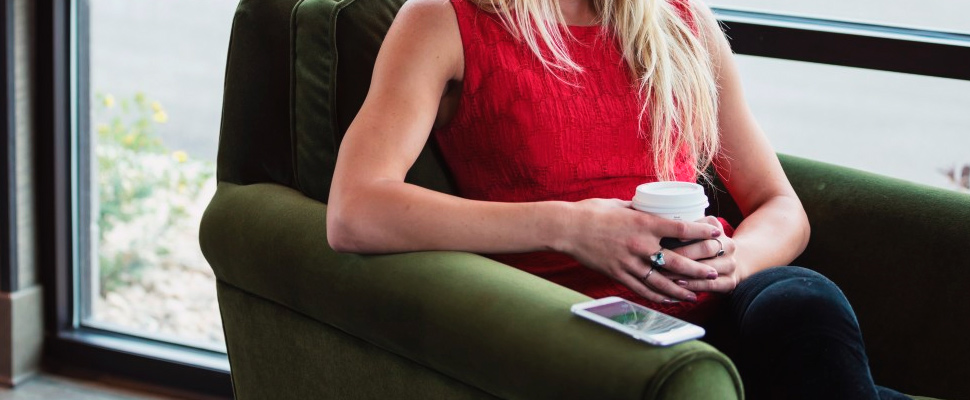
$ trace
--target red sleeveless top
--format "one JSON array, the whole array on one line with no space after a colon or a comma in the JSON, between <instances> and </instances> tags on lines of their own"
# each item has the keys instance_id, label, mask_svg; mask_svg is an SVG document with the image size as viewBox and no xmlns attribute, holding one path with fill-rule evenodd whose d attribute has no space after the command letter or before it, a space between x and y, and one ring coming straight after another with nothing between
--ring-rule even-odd
<instances>
[{"instance_id":1,"label":"red sleeveless top","mask_svg":"<svg viewBox=\"0 0 970 400\"><path fill-rule=\"evenodd\" d=\"M448 125L434 131L435 138L455 179L460 196L470 199L501 202L576 201L591 198L631 199L638 184L657 180L652 166L650 140L638 134L640 107L637 87L614 39L598 26L571 26L563 28L574 38L565 35L570 56L585 72L577 74L558 72L559 76L546 70L528 46L514 38L495 15L485 12L467 0L452 0L457 16L464 52L464 79L458 110ZM711 293L698 293L698 302L665 305L648 301L611 279L581 265L568 255L551 252L493 255L489 257L593 297L619 296L676 316L697 321L710 309ZM675 172L678 181L696 181L689 156L682 151ZM687 16L686 4L678 3Z\"/></svg>"}]
</instances>

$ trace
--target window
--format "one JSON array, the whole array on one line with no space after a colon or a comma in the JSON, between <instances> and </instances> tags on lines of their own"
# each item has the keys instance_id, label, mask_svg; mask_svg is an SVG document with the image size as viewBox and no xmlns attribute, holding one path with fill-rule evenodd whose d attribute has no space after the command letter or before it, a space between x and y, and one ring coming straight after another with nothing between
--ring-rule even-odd
<instances>
[{"instance_id":1,"label":"window","mask_svg":"<svg viewBox=\"0 0 970 400\"><path fill-rule=\"evenodd\" d=\"M752 0L711 2L727 8L716 9L738 54L761 57L738 57L750 104L772 142L779 151L941 187L965 190L970 186L970 155L963 151L970 122L961 108L967 105L970 72L960 60L970 60L970 34L947 32L853 22L845 15L827 14L823 17L798 15L791 4L748 11L731 8L760 5ZM867 17L878 18L885 7L870 7ZM939 7L930 14L940 22L948 18ZM786 16L764 12L789 12ZM832 11L840 9L834 6L825 9Z\"/></svg>"},{"instance_id":2,"label":"window","mask_svg":"<svg viewBox=\"0 0 970 400\"><path fill-rule=\"evenodd\" d=\"M173 0L162 2L143 0L89 0L78 21L78 109L77 146L78 178L80 275L86 284L79 292L81 325L225 352L215 291L215 280L198 247L198 228L202 213L215 188L215 160L221 112L222 85L231 23L236 0Z\"/></svg>"},{"instance_id":3,"label":"window","mask_svg":"<svg viewBox=\"0 0 970 400\"><path fill-rule=\"evenodd\" d=\"M734 8L762 12L804 16L827 19L843 20L883 25L889 25L913 28L954 32L970 33L970 21L967 17L970 12L970 4L964 1L944 0L883 2L868 0L828 0L824 1L812 0L779 1L773 0L705 0L712 7Z\"/></svg>"},{"instance_id":4,"label":"window","mask_svg":"<svg viewBox=\"0 0 970 400\"><path fill-rule=\"evenodd\" d=\"M970 166L970 115L966 110L970 102L970 82L948 79L749 56L737 56L748 101L757 119L777 151L900 178L934 186L959 190L968 190L961 181L963 166Z\"/></svg>"}]
</instances>

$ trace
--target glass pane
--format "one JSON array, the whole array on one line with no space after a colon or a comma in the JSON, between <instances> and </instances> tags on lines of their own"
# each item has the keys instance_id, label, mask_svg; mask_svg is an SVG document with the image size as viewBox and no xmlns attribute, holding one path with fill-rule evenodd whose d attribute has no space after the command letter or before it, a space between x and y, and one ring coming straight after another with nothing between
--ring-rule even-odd
<instances>
[{"instance_id":1,"label":"glass pane","mask_svg":"<svg viewBox=\"0 0 970 400\"><path fill-rule=\"evenodd\" d=\"M766 0L704 0L709 6L716 7L745 9L756 11L859 22L962 33L970 33L970 2L959 0L896 1L886 2L875 0L796 0L788 1Z\"/></svg>"},{"instance_id":2,"label":"glass pane","mask_svg":"<svg viewBox=\"0 0 970 400\"><path fill-rule=\"evenodd\" d=\"M81 197L82 249L81 271L88 283L81 289L82 324L153 338L225 351L212 274L198 247L198 227L201 215L215 188L215 160L221 112L222 87L230 29L237 0L88 0L79 12L78 35L81 68L79 113L83 113L79 136Z\"/></svg>"},{"instance_id":3,"label":"glass pane","mask_svg":"<svg viewBox=\"0 0 970 400\"><path fill-rule=\"evenodd\" d=\"M970 170L970 82L964 81L748 56L737 56L748 100L756 117L776 149L781 152L838 164L934 186L967 191Z\"/></svg>"}]
</instances>

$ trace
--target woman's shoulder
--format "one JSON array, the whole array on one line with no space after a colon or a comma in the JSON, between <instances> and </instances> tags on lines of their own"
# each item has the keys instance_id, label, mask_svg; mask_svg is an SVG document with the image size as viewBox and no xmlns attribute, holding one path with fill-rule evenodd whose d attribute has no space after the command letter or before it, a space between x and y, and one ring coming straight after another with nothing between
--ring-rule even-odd
<instances>
[{"instance_id":1,"label":"woman's shoulder","mask_svg":"<svg viewBox=\"0 0 970 400\"><path fill-rule=\"evenodd\" d=\"M695 12L701 10L710 10L709 6L703 1L699 0L666 0L671 4L677 8L683 10L687 10Z\"/></svg>"},{"instance_id":2,"label":"woman's shoulder","mask_svg":"<svg viewBox=\"0 0 970 400\"><path fill-rule=\"evenodd\" d=\"M464 7L475 7L462 0L407 0L396 15L388 35L403 36L410 40L426 40L432 42L431 48L442 46L447 50L452 50L456 49L460 52L462 44L460 26L461 14L468 14Z\"/></svg>"},{"instance_id":3,"label":"woman's shoulder","mask_svg":"<svg viewBox=\"0 0 970 400\"><path fill-rule=\"evenodd\" d=\"M449 0L407 0L395 17L388 35L406 39L406 41L424 41L425 45L420 47L442 50L453 49L454 47L447 44L458 42L460 51L460 35L456 18L456 13Z\"/></svg>"},{"instance_id":4,"label":"woman's shoulder","mask_svg":"<svg viewBox=\"0 0 970 400\"><path fill-rule=\"evenodd\" d=\"M695 34L700 34L706 30L704 26L709 25L712 18L713 14L709 7L703 1L697 0L666 0L675 10L682 20L684 20Z\"/></svg>"},{"instance_id":5,"label":"woman's shoulder","mask_svg":"<svg viewBox=\"0 0 970 400\"><path fill-rule=\"evenodd\" d=\"M506 41L511 42L512 37L496 15L481 8L476 0L408 0L395 18L394 25L388 35L404 36L412 40L427 39L436 41L438 45L429 47L444 46L449 53L457 52L457 56L463 59L466 53L486 55L496 50L493 45L499 42Z\"/></svg>"},{"instance_id":6,"label":"woman's shoulder","mask_svg":"<svg viewBox=\"0 0 970 400\"><path fill-rule=\"evenodd\" d=\"M715 43L723 34L720 24L717 19L712 10L704 1L698 0L667 0L676 10L682 19L687 23L694 34L698 36L707 43Z\"/></svg>"},{"instance_id":7,"label":"woman's shoulder","mask_svg":"<svg viewBox=\"0 0 970 400\"><path fill-rule=\"evenodd\" d=\"M413 24L415 29L440 27L448 25L442 22L454 21L456 17L455 9L452 5L452 0L408 0L403 5L395 18L395 24L407 23L409 26Z\"/></svg>"},{"instance_id":8,"label":"woman's shoulder","mask_svg":"<svg viewBox=\"0 0 970 400\"><path fill-rule=\"evenodd\" d=\"M447 79L453 79L461 71L462 55L462 46L454 9L448 0L407 0L399 11L385 37L378 59L378 65L387 65L393 70L400 70L410 67L424 69L426 74L441 71L448 75Z\"/></svg>"},{"instance_id":9,"label":"woman's shoulder","mask_svg":"<svg viewBox=\"0 0 970 400\"><path fill-rule=\"evenodd\" d=\"M708 25L712 22L716 22L716 18L710 8L705 2L698 0L668 0L678 11L688 18L700 23L702 25Z\"/></svg>"}]
</instances>

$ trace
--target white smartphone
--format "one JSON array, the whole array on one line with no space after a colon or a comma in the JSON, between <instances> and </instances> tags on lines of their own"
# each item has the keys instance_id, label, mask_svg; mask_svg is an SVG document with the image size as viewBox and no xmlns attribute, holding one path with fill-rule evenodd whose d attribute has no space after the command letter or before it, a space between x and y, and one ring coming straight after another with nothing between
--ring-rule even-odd
<instances>
[{"instance_id":1,"label":"white smartphone","mask_svg":"<svg viewBox=\"0 0 970 400\"><path fill-rule=\"evenodd\" d=\"M577 315L624 333L636 339L658 346L667 346L685 341L699 338L704 336L705 330L701 327L623 299L618 297L608 297L600 299L573 305L570 310Z\"/></svg>"}]
</instances>

